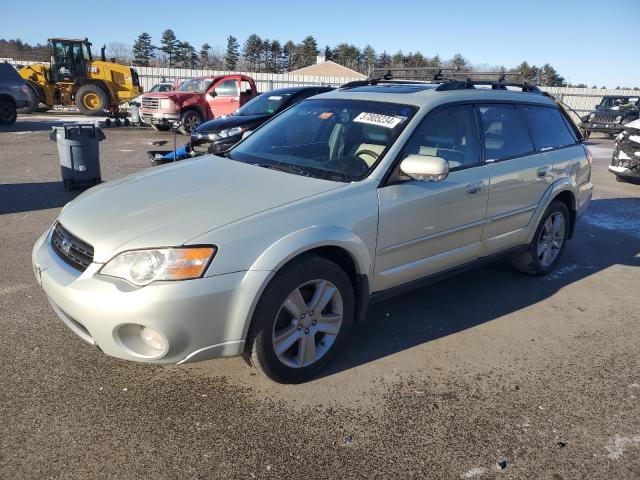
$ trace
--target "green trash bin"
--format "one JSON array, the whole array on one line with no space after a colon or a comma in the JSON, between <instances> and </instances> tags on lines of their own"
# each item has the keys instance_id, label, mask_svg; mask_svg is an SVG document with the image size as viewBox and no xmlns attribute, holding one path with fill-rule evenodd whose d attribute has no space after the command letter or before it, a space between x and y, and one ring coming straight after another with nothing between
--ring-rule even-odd
<instances>
[{"instance_id":1,"label":"green trash bin","mask_svg":"<svg viewBox=\"0 0 640 480\"><path fill-rule=\"evenodd\" d=\"M101 129L92 124L64 124L66 125L51 128L50 139L57 143L63 185L66 191L88 188L101 182L101 177L99 155L99 142L106 138Z\"/></svg>"}]
</instances>

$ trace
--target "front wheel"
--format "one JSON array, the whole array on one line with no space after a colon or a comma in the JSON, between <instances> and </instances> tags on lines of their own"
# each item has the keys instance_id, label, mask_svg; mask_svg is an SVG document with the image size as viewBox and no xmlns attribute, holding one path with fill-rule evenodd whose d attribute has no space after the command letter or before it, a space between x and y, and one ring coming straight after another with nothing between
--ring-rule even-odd
<instances>
[{"instance_id":1,"label":"front wheel","mask_svg":"<svg viewBox=\"0 0 640 480\"><path fill-rule=\"evenodd\" d=\"M101 88L99 86L90 84L81 87L76 94L76 105L82 114L92 116L101 116L109 106L109 98L106 92Z\"/></svg>"},{"instance_id":2,"label":"front wheel","mask_svg":"<svg viewBox=\"0 0 640 480\"><path fill-rule=\"evenodd\" d=\"M192 110L187 110L181 114L181 121L179 130L186 135L190 135L191 131L198 127L202 122L202 118L199 112Z\"/></svg>"},{"instance_id":3,"label":"front wheel","mask_svg":"<svg viewBox=\"0 0 640 480\"><path fill-rule=\"evenodd\" d=\"M546 275L555 269L565 248L570 229L570 215L567 207L563 202L554 201L547 209L540 222L533 238L526 251L515 255L511 259L513 266L520 271L532 275Z\"/></svg>"},{"instance_id":4,"label":"front wheel","mask_svg":"<svg viewBox=\"0 0 640 480\"><path fill-rule=\"evenodd\" d=\"M347 338L353 321L355 304L353 287L348 276L337 264L320 257L309 255L295 260L280 271L270 283L259 300L248 336L245 357L251 364L273 380L280 383L300 383L311 379L333 359Z\"/></svg>"},{"instance_id":5,"label":"front wheel","mask_svg":"<svg viewBox=\"0 0 640 480\"><path fill-rule=\"evenodd\" d=\"M11 125L15 123L17 119L17 110L15 105L10 100L0 99L0 125Z\"/></svg>"}]
</instances>

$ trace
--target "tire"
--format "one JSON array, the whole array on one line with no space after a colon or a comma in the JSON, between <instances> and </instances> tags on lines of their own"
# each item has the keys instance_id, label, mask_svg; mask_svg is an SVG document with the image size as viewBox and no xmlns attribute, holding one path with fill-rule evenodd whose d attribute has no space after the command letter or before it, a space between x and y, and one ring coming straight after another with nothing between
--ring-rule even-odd
<instances>
[{"instance_id":1,"label":"tire","mask_svg":"<svg viewBox=\"0 0 640 480\"><path fill-rule=\"evenodd\" d=\"M90 116L98 116L103 115L105 110L109 107L109 99L107 94L103 89L96 85L85 85L78 90L75 95L77 107L82 114Z\"/></svg>"},{"instance_id":2,"label":"tire","mask_svg":"<svg viewBox=\"0 0 640 480\"><path fill-rule=\"evenodd\" d=\"M347 274L335 263L314 255L305 255L295 260L279 271L264 291L256 307L247 339L244 356L247 361L269 378L279 383L301 383L312 378L329 364L344 345L353 323L355 302L353 286ZM319 311L313 311L315 294L325 299L330 297ZM279 336L281 340L281 349L276 353L275 343ZM292 314L304 310L303 314Z\"/></svg>"},{"instance_id":3,"label":"tire","mask_svg":"<svg viewBox=\"0 0 640 480\"><path fill-rule=\"evenodd\" d=\"M615 176L617 182L624 183L629 183L629 180L625 177L618 175Z\"/></svg>"},{"instance_id":4,"label":"tire","mask_svg":"<svg viewBox=\"0 0 640 480\"><path fill-rule=\"evenodd\" d=\"M166 125L162 125L150 124L152 128L156 131L165 132L170 130L170 126Z\"/></svg>"},{"instance_id":5,"label":"tire","mask_svg":"<svg viewBox=\"0 0 640 480\"><path fill-rule=\"evenodd\" d=\"M12 101L4 99L0 99L0 125L12 125L16 122L17 118L17 110L15 105Z\"/></svg>"},{"instance_id":6,"label":"tire","mask_svg":"<svg viewBox=\"0 0 640 480\"><path fill-rule=\"evenodd\" d=\"M553 201L544 214L537 228L532 241L524 252L511 256L511 264L518 270L527 274L536 276L545 275L553 271L559 262L567 242L571 225L571 218L567 207L562 201ZM556 231L557 240L555 240L548 235L549 226L551 226L553 231L559 224L555 223L561 218L563 222L562 232ZM561 244L556 244L561 238ZM547 247L542 247L543 242ZM551 220L550 224L546 223Z\"/></svg>"},{"instance_id":7,"label":"tire","mask_svg":"<svg viewBox=\"0 0 640 480\"><path fill-rule=\"evenodd\" d=\"M185 110L181 115L181 121L179 131L186 135L190 135L191 131L202 123L202 117L198 111L190 109L191 110Z\"/></svg>"}]
</instances>

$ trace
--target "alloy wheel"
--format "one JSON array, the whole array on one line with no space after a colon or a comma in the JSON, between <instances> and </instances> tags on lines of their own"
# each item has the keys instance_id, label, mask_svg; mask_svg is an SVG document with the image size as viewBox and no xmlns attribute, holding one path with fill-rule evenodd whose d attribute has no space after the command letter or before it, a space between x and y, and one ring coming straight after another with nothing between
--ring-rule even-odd
<instances>
[{"instance_id":1,"label":"alloy wheel","mask_svg":"<svg viewBox=\"0 0 640 480\"><path fill-rule=\"evenodd\" d=\"M546 221L540 233L537 250L538 260L543 267L548 267L555 261L561 251L565 236L566 222L563 214L559 212L554 212Z\"/></svg>"},{"instance_id":2,"label":"alloy wheel","mask_svg":"<svg viewBox=\"0 0 640 480\"><path fill-rule=\"evenodd\" d=\"M184 125L186 129L190 132L200 125L201 122L196 114L190 114L185 117L184 121Z\"/></svg>"},{"instance_id":3,"label":"alloy wheel","mask_svg":"<svg viewBox=\"0 0 640 480\"><path fill-rule=\"evenodd\" d=\"M293 368L302 368L312 365L327 353L335 341L340 331L343 318L343 301L339 289L329 281L321 279L317 279L305 283L294 289L283 302L278 312L272 334L272 345L277 358L284 364Z\"/></svg>"}]
</instances>

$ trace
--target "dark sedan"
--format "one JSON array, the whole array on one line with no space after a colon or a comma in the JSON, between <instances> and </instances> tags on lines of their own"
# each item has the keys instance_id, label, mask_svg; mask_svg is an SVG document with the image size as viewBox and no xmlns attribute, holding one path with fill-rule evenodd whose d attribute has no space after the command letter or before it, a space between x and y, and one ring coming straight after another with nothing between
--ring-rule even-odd
<instances>
[{"instance_id":1,"label":"dark sedan","mask_svg":"<svg viewBox=\"0 0 640 480\"><path fill-rule=\"evenodd\" d=\"M244 132L253 130L264 123L277 113L306 98L333 90L333 87L313 86L304 86L278 89L259 95L238 109L234 114L214 119L200 125L191 132L191 145L196 150L203 150L206 146L209 153L219 154L228 150L240 140Z\"/></svg>"}]
</instances>

